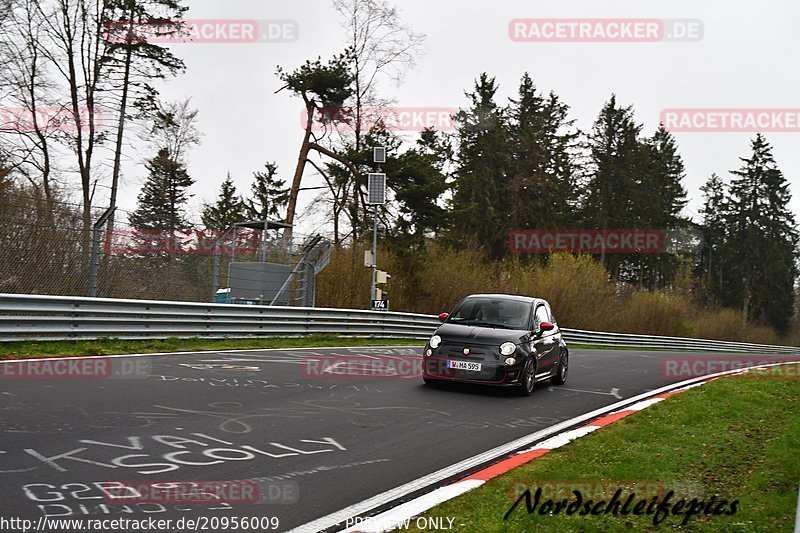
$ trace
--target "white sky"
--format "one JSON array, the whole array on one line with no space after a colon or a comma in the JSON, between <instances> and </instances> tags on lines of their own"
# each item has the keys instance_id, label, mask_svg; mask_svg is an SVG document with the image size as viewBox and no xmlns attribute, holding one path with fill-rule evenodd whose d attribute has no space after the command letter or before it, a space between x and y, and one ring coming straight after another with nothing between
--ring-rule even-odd
<instances>
[{"instance_id":1,"label":"white sky","mask_svg":"<svg viewBox=\"0 0 800 533\"><path fill-rule=\"evenodd\" d=\"M500 104L513 95L523 72L529 70L539 90L554 90L569 107L578 127L588 132L604 102L615 92L621 105L632 104L646 135L656 129L663 108L797 108L800 71L798 67L800 3L790 0L764 2L714 1L571 0L567 2L507 0L481 1L399 0L402 15L415 31L427 34L427 50L401 87L386 86L385 94L404 107L465 107L464 91L471 90L475 78L484 70L498 79ZM199 125L204 134L202 144L188 154L190 175L195 179L193 207L215 198L221 182L230 171L240 193L248 190L253 172L261 169L266 161L277 161L281 177L290 182L302 137L301 120L302 102L285 91L278 94L277 64L290 71L307 59L328 58L343 49L344 33L328 0L295 0L290 2L242 0L189 0L187 19L291 19L299 24L300 38L290 43L214 44L200 43L173 45L173 50L187 62L187 73L162 85L162 96L172 100L190 97L199 114ZM697 42L583 43L518 43L508 37L508 23L514 18L643 18L698 19L703 23L703 39ZM728 178L728 171L739 167L738 157L749 155L749 140L755 133L675 133L685 163L690 203L686 213L695 215L700 205L700 187L713 171ZM766 133L778 164L792 184L794 212L800 213L798 132ZM146 170L140 165L128 166L120 204L132 210ZM303 187L320 185L322 181L307 168ZM301 192L301 206L312 198L316 191ZM147 153L129 155L139 164Z\"/></svg>"}]
</instances>

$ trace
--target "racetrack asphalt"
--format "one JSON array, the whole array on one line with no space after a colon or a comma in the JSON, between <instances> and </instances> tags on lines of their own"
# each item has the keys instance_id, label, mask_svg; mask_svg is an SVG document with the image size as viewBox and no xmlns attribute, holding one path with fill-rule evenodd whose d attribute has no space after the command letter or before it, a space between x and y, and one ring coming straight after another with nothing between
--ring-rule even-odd
<instances>
[{"instance_id":1,"label":"racetrack asphalt","mask_svg":"<svg viewBox=\"0 0 800 533\"><path fill-rule=\"evenodd\" d=\"M732 361L800 360L799 356L752 356L736 354L617 350L570 350L570 377L563 387L540 382L530 398L517 397L512 391L471 386L424 387L418 374L420 346L316 349L258 350L112 358L116 370L110 375L50 378L6 370L0 381L0 518L120 518L277 517L280 531L291 529L457 462L562 421L670 383L721 370ZM113 490L120 482L137 487L140 495L158 482L195 481L202 483L233 481L239 483L239 495L227 484L228 503L187 501L154 491L149 497ZM173 525L161 531L186 531Z\"/></svg>"}]
</instances>

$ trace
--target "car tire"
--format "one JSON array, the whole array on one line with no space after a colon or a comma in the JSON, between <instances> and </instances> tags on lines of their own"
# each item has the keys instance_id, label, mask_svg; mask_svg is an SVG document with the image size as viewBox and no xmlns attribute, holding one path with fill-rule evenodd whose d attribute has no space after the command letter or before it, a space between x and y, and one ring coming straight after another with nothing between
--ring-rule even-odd
<instances>
[{"instance_id":1,"label":"car tire","mask_svg":"<svg viewBox=\"0 0 800 533\"><path fill-rule=\"evenodd\" d=\"M568 351L564 350L561 354L559 360L556 373L550 380L552 384L557 385L562 385L566 382L568 375L569 364L569 360Z\"/></svg>"},{"instance_id":2,"label":"car tire","mask_svg":"<svg viewBox=\"0 0 800 533\"><path fill-rule=\"evenodd\" d=\"M521 396L525 397L530 396L533 391L535 384L536 365L533 359L529 358L522 370L521 382L522 382L520 387L518 387L517 393Z\"/></svg>"}]
</instances>

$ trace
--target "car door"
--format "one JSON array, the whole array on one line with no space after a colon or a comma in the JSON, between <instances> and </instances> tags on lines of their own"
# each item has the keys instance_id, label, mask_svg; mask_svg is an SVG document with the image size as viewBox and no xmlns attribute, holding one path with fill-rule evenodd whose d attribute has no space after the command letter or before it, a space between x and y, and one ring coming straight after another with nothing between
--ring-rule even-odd
<instances>
[{"instance_id":1,"label":"car door","mask_svg":"<svg viewBox=\"0 0 800 533\"><path fill-rule=\"evenodd\" d=\"M538 303L534 312L534 322L533 326L534 340L534 347L538 361L537 366L537 376L552 372L553 365L557 362L558 358L559 335L557 327L550 331L541 332L540 323L551 321L550 313L544 303Z\"/></svg>"}]
</instances>

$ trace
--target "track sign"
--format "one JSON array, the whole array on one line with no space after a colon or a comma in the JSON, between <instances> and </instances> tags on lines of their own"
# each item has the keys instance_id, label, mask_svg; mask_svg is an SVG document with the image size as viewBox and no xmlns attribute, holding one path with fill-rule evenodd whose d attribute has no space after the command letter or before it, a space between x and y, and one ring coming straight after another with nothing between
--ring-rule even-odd
<instances>
[{"instance_id":1,"label":"track sign","mask_svg":"<svg viewBox=\"0 0 800 533\"><path fill-rule=\"evenodd\" d=\"M373 147L373 159L374 163L379 164L386 162L386 147Z\"/></svg>"},{"instance_id":2,"label":"track sign","mask_svg":"<svg viewBox=\"0 0 800 533\"><path fill-rule=\"evenodd\" d=\"M386 202L386 173L368 173L368 192L367 205L384 205Z\"/></svg>"},{"instance_id":3,"label":"track sign","mask_svg":"<svg viewBox=\"0 0 800 533\"><path fill-rule=\"evenodd\" d=\"M372 300L372 310L381 311L388 311L389 309L389 301L387 300Z\"/></svg>"},{"instance_id":4,"label":"track sign","mask_svg":"<svg viewBox=\"0 0 800 533\"><path fill-rule=\"evenodd\" d=\"M379 284L386 284L391 277L387 272L379 270L377 270L376 273L376 283Z\"/></svg>"}]
</instances>

